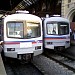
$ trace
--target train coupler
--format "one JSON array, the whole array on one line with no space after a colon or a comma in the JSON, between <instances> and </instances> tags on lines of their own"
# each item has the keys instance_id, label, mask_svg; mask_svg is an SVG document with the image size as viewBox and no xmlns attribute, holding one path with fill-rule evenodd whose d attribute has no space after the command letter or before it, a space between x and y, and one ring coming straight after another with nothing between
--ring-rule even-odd
<instances>
[{"instance_id":1,"label":"train coupler","mask_svg":"<svg viewBox=\"0 0 75 75\"><path fill-rule=\"evenodd\" d=\"M33 54L31 52L30 54L26 54L18 55L18 59L20 59L20 60L28 62L32 60L33 58Z\"/></svg>"}]
</instances>

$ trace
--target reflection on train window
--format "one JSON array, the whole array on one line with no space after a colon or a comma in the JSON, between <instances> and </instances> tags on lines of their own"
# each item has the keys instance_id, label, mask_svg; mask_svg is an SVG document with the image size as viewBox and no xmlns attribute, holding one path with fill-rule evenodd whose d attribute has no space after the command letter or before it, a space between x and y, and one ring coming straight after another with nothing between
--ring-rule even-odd
<instances>
[{"instance_id":1,"label":"reflection on train window","mask_svg":"<svg viewBox=\"0 0 75 75\"><path fill-rule=\"evenodd\" d=\"M23 23L19 22L8 22L7 25L7 31L8 37L14 37L23 38Z\"/></svg>"},{"instance_id":2,"label":"reflection on train window","mask_svg":"<svg viewBox=\"0 0 75 75\"><path fill-rule=\"evenodd\" d=\"M60 23L56 22L52 22L54 23L47 23L47 34L50 35L50 34L53 35L62 35L63 34L64 35L69 34L69 24L64 22L58 22Z\"/></svg>"},{"instance_id":3,"label":"reflection on train window","mask_svg":"<svg viewBox=\"0 0 75 75\"><path fill-rule=\"evenodd\" d=\"M26 38L33 38L41 36L41 35L40 31L41 33L40 28L40 23L34 23L28 22L27 24L27 28L26 28L27 33L25 32L26 33L23 33L27 35L24 35L25 37Z\"/></svg>"}]
</instances>

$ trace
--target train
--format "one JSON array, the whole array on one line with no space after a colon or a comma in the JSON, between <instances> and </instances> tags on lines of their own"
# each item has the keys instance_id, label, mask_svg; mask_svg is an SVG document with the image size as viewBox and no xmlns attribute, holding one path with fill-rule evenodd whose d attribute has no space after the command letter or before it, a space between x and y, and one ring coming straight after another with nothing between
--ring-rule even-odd
<instances>
[{"instance_id":1,"label":"train","mask_svg":"<svg viewBox=\"0 0 75 75\"><path fill-rule=\"evenodd\" d=\"M60 50L60 51L62 50L70 47L70 23L68 19L61 17L56 16L51 17L47 17L43 19L42 19L39 17L35 15L31 14L28 13L30 12L24 11L16 11L16 13L8 15L7 14L4 18L0 18L0 29L1 27L0 32L1 36L0 37L1 42L0 42L2 50L3 49L2 51L5 57L14 58L15 58L27 61L31 61L33 58L33 57L43 53L44 51L44 49L55 50Z\"/></svg>"},{"instance_id":2,"label":"train","mask_svg":"<svg viewBox=\"0 0 75 75\"><path fill-rule=\"evenodd\" d=\"M42 33L42 23L41 18L35 15L28 13L30 12L24 11L17 11L16 13L5 16L1 21L0 19L0 26L2 27L1 30L1 41L3 41L2 46L5 58L6 57L15 58L24 60L28 61L26 60L31 60L33 57L34 56L41 54L43 51L43 40L42 36L43 38Z\"/></svg>"},{"instance_id":3,"label":"train","mask_svg":"<svg viewBox=\"0 0 75 75\"><path fill-rule=\"evenodd\" d=\"M70 24L69 20L60 16L55 16L57 15L53 16L49 17L49 16L43 19L43 34L44 46L43 44L44 48L44 49L48 49L58 51L63 51L65 49L70 47Z\"/></svg>"}]
</instances>

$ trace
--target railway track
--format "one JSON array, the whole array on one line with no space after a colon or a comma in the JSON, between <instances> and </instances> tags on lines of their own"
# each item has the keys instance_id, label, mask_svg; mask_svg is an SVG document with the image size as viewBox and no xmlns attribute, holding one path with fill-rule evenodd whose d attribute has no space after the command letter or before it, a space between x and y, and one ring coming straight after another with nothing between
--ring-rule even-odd
<instances>
[{"instance_id":1,"label":"railway track","mask_svg":"<svg viewBox=\"0 0 75 75\"><path fill-rule=\"evenodd\" d=\"M69 64L70 62L74 62L75 61L70 59L69 62L68 59L70 58L66 58L62 56L58 56L61 55L56 53L52 55L53 54L48 52L48 51L46 52L44 53L46 54L43 54L36 56L33 58L33 62L31 63L25 63L15 60L15 62L8 63L10 62L4 63L7 75L74 75L75 73L75 68L74 70L69 67L64 65L64 64L59 62L60 61L64 62L65 59L65 64L68 60ZM58 61L57 60L58 58Z\"/></svg>"},{"instance_id":2,"label":"railway track","mask_svg":"<svg viewBox=\"0 0 75 75\"><path fill-rule=\"evenodd\" d=\"M43 75L43 73L35 66L33 65L35 64L30 63L26 63L18 61L19 60L15 60L13 61L5 63L4 61L4 63L7 75Z\"/></svg>"},{"instance_id":3,"label":"railway track","mask_svg":"<svg viewBox=\"0 0 75 75\"><path fill-rule=\"evenodd\" d=\"M75 58L73 56L66 54L60 53L62 52L56 52L58 53L55 52L51 53L50 51L46 51L44 54L46 57L51 59L62 65L72 71L75 72Z\"/></svg>"}]
</instances>

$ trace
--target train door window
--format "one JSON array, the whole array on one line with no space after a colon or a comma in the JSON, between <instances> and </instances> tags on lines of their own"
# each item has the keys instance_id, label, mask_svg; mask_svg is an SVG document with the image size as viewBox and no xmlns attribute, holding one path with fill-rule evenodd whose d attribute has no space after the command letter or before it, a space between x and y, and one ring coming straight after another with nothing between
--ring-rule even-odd
<instances>
[{"instance_id":1,"label":"train door window","mask_svg":"<svg viewBox=\"0 0 75 75\"><path fill-rule=\"evenodd\" d=\"M23 35L27 38L31 38L40 37L41 35L41 28L40 30L41 26L40 28L40 23L27 22L27 31L26 29L27 35Z\"/></svg>"},{"instance_id":2,"label":"train door window","mask_svg":"<svg viewBox=\"0 0 75 75\"><path fill-rule=\"evenodd\" d=\"M56 23L47 23L47 34L56 34L54 35L58 34L58 24Z\"/></svg>"},{"instance_id":3,"label":"train door window","mask_svg":"<svg viewBox=\"0 0 75 75\"><path fill-rule=\"evenodd\" d=\"M7 22L7 31L8 37L14 37L19 38L23 38L23 23L21 22Z\"/></svg>"},{"instance_id":4,"label":"train door window","mask_svg":"<svg viewBox=\"0 0 75 75\"><path fill-rule=\"evenodd\" d=\"M59 35L63 35L62 34L64 35L69 34L69 24L67 23L60 22L59 25Z\"/></svg>"}]
</instances>

